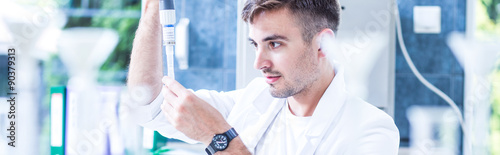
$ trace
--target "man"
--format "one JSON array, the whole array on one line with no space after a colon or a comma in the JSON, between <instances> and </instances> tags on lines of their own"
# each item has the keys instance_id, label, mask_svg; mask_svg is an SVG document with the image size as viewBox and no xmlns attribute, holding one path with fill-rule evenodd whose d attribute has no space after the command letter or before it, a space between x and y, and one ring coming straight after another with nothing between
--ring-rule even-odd
<instances>
[{"instance_id":1,"label":"man","mask_svg":"<svg viewBox=\"0 0 500 155\"><path fill-rule=\"evenodd\" d=\"M339 64L330 63L322 46L327 38L334 38L339 22L339 3L334 0L249 0L244 7L242 17L250 26L250 41L255 47L256 53L255 68L261 71L264 77L253 80L245 89L228 92L218 92L203 90L195 92L188 90L171 78L162 76L160 25L158 18L158 1L153 0L148 2L137 32L132 52L128 84L132 91L142 89L149 90L152 95L132 108L131 115L135 121L146 127L156 130L167 137L176 138L190 142L201 142L208 146L207 153L230 154L397 154L399 139L398 131L391 117L375 107L349 94L345 89L343 67Z\"/></svg>"}]
</instances>

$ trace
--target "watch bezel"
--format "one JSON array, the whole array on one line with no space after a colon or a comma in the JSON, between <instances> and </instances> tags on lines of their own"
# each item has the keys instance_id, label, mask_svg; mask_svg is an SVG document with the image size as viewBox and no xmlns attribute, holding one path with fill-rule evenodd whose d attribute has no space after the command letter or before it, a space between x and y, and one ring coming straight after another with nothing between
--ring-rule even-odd
<instances>
[{"instance_id":1,"label":"watch bezel","mask_svg":"<svg viewBox=\"0 0 500 155\"><path fill-rule=\"evenodd\" d=\"M217 151L221 151L225 150L228 146L229 141L229 137L227 135L223 134L217 134L213 137L212 142L214 147ZM222 140L223 141L222 145L218 143L217 144L218 140Z\"/></svg>"},{"instance_id":2,"label":"watch bezel","mask_svg":"<svg viewBox=\"0 0 500 155\"><path fill-rule=\"evenodd\" d=\"M209 155L215 154L216 152L225 150L226 149L229 147L229 143L235 138L239 135L238 134L234 128L232 128L227 131L223 133L219 134L215 134L210 143L205 150L205 152ZM222 137L220 136L224 137L225 140L224 145L225 146L221 147L216 146L216 142L218 137Z\"/></svg>"}]
</instances>

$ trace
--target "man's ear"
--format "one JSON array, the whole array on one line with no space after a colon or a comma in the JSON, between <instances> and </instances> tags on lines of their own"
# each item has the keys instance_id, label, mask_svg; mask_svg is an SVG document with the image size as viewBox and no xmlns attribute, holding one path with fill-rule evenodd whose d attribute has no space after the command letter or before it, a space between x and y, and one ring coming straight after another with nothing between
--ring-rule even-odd
<instances>
[{"instance_id":1,"label":"man's ear","mask_svg":"<svg viewBox=\"0 0 500 155\"><path fill-rule=\"evenodd\" d=\"M334 39L335 39L335 35L333 31L331 29L327 28L325 28L319 33L317 38L316 43L319 46L318 51L319 52L318 55L320 57L325 57L326 55L325 50L323 50L325 46L325 44L327 44Z\"/></svg>"}]
</instances>

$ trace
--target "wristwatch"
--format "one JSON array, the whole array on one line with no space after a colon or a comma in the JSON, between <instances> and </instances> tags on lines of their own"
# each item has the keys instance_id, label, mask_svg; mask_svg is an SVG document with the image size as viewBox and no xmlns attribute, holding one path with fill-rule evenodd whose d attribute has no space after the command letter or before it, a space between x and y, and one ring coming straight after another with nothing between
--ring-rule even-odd
<instances>
[{"instance_id":1,"label":"wristwatch","mask_svg":"<svg viewBox=\"0 0 500 155\"><path fill-rule=\"evenodd\" d=\"M212 141L205 150L206 151L208 155L212 155L219 151L225 150L228 146L230 141L239 135L238 134L234 129L235 128L232 128L227 131L221 134L217 134L213 137Z\"/></svg>"}]
</instances>

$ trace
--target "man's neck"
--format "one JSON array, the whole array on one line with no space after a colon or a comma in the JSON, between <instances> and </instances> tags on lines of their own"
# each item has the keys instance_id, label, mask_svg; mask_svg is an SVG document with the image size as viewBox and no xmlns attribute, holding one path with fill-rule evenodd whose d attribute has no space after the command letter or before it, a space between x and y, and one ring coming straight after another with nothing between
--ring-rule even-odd
<instances>
[{"instance_id":1,"label":"man's neck","mask_svg":"<svg viewBox=\"0 0 500 155\"><path fill-rule=\"evenodd\" d=\"M289 108L292 113L296 116L305 117L312 116L316 107L324 93L332 81L335 76L334 70L332 66L328 64L328 67L324 67L323 73L317 81L313 83L311 87L304 91L300 93L293 96L287 98L289 103Z\"/></svg>"}]
</instances>

